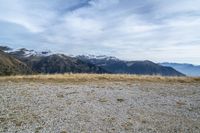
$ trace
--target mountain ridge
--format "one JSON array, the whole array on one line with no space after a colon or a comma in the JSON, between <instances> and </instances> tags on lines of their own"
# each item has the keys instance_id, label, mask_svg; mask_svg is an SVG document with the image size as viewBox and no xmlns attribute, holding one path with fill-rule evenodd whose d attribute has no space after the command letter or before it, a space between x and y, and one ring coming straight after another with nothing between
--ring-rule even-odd
<instances>
[{"instance_id":1,"label":"mountain ridge","mask_svg":"<svg viewBox=\"0 0 200 133\"><path fill-rule=\"evenodd\" d=\"M38 52L33 50L29 50L25 48L14 50L8 47L2 46L1 45L0 49L5 50L6 53L27 65L33 72L38 73L51 73L49 74L58 73L71 73L69 72L76 73L102 73L123 74L128 74L149 75L174 76L185 76L185 75L181 73L170 67L162 66L153 62L148 60L142 61L127 61L121 60L115 57L103 55L96 56L94 55L85 55L73 56L68 56L64 54L54 53L49 52L51 51Z\"/></svg>"},{"instance_id":2,"label":"mountain ridge","mask_svg":"<svg viewBox=\"0 0 200 133\"><path fill-rule=\"evenodd\" d=\"M160 65L148 60L142 61L125 61L115 58L100 58L102 59L94 58L88 58L88 56L81 55L83 56L77 56L77 58L87 62L89 62L96 65L101 67L108 71L109 71L113 73L124 74L135 74L150 75L154 75L171 76L183 76L185 75L181 73L170 67L164 67Z\"/></svg>"}]
</instances>

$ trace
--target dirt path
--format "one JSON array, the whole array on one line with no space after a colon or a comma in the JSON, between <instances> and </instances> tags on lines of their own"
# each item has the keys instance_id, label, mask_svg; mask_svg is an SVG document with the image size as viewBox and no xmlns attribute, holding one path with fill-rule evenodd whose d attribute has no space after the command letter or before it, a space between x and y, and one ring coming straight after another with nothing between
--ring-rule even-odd
<instances>
[{"instance_id":1,"label":"dirt path","mask_svg":"<svg viewBox=\"0 0 200 133\"><path fill-rule=\"evenodd\" d=\"M0 82L0 132L15 133L40 133L81 133L131 133L135 132L150 133L155 133L159 132L166 133L168 132L173 133L179 132L190 133L200 133L200 84L174 83L169 84L165 83L141 82L127 82L85 83L79 84L59 83L21 82L17 83L13 82Z\"/></svg>"}]
</instances>

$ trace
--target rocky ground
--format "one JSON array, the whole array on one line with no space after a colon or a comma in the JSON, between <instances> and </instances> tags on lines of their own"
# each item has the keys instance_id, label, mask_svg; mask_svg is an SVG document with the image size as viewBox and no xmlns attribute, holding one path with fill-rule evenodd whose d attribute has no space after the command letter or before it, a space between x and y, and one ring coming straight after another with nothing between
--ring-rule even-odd
<instances>
[{"instance_id":1,"label":"rocky ground","mask_svg":"<svg viewBox=\"0 0 200 133\"><path fill-rule=\"evenodd\" d=\"M127 82L100 82L70 83L30 82L17 82L5 81L0 83L0 132L11 133L82 133L132 133L134 132L149 133L200 133L200 83L167 83L131 81Z\"/></svg>"}]
</instances>

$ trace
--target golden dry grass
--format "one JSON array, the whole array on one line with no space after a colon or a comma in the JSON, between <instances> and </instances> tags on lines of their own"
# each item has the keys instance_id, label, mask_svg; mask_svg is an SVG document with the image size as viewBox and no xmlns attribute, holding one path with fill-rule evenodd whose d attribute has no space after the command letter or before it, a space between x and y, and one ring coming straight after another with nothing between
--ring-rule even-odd
<instances>
[{"instance_id":1,"label":"golden dry grass","mask_svg":"<svg viewBox=\"0 0 200 133\"><path fill-rule=\"evenodd\" d=\"M200 78L190 77L171 77L153 76L144 76L138 75L120 74L53 74L51 75L48 74L44 75L32 75L10 76L0 77L0 81L17 81L15 82L22 81L37 81L49 82L47 81L54 82L88 82L107 81L139 81L158 82L170 82L189 83L200 83Z\"/></svg>"}]
</instances>

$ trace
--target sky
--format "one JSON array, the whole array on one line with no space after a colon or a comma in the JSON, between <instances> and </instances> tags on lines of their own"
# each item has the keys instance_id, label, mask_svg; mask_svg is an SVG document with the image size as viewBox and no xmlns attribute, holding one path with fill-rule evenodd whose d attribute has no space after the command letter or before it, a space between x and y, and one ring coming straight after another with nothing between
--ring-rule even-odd
<instances>
[{"instance_id":1,"label":"sky","mask_svg":"<svg viewBox=\"0 0 200 133\"><path fill-rule=\"evenodd\" d=\"M114 56L126 60L150 60L156 62L171 62L200 64L200 0L0 0L0 45L6 45L15 48L20 48L24 47L29 49L42 50L50 50L54 52L64 53L70 55L80 55L85 54Z\"/></svg>"}]
</instances>

